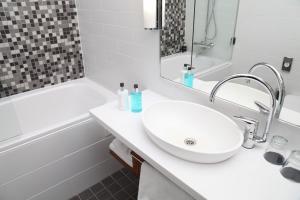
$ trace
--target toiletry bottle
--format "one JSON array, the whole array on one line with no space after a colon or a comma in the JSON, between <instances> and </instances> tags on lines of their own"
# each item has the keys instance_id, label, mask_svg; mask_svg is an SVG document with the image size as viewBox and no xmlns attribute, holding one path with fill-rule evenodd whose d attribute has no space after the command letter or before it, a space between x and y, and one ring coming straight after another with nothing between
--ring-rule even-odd
<instances>
[{"instance_id":1,"label":"toiletry bottle","mask_svg":"<svg viewBox=\"0 0 300 200\"><path fill-rule=\"evenodd\" d=\"M131 111L137 113L137 112L141 112L142 110L142 93L139 91L138 84L134 84L134 88L130 95L131 105Z\"/></svg>"},{"instance_id":2,"label":"toiletry bottle","mask_svg":"<svg viewBox=\"0 0 300 200\"><path fill-rule=\"evenodd\" d=\"M128 89L127 91L124 87L124 83L120 83L120 88L117 93L118 95L118 106L120 110L128 110L129 105L128 100Z\"/></svg>"},{"instance_id":3,"label":"toiletry bottle","mask_svg":"<svg viewBox=\"0 0 300 200\"><path fill-rule=\"evenodd\" d=\"M192 89L193 85L194 75L192 71L192 67L190 65L187 70L187 72L184 77L184 85L188 87L191 87Z\"/></svg>"},{"instance_id":4,"label":"toiletry bottle","mask_svg":"<svg viewBox=\"0 0 300 200\"><path fill-rule=\"evenodd\" d=\"M182 84L186 83L184 82L185 80L185 76L187 72L188 66L191 66L188 64L184 64L183 69L181 71L181 82Z\"/></svg>"}]
</instances>

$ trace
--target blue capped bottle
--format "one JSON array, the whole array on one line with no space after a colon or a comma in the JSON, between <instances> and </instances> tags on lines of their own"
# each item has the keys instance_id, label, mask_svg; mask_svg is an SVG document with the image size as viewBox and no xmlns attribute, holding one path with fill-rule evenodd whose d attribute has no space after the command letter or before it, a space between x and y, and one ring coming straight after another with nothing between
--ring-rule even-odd
<instances>
[{"instance_id":1,"label":"blue capped bottle","mask_svg":"<svg viewBox=\"0 0 300 200\"><path fill-rule=\"evenodd\" d=\"M188 67L187 71L184 76L184 85L188 87L192 87L191 88L193 87L194 75L192 71L192 67L190 67L192 66Z\"/></svg>"},{"instance_id":2,"label":"blue capped bottle","mask_svg":"<svg viewBox=\"0 0 300 200\"><path fill-rule=\"evenodd\" d=\"M131 111L135 113L141 112L142 110L142 93L143 92L139 91L138 84L134 84L134 88L133 90L130 94Z\"/></svg>"}]
</instances>

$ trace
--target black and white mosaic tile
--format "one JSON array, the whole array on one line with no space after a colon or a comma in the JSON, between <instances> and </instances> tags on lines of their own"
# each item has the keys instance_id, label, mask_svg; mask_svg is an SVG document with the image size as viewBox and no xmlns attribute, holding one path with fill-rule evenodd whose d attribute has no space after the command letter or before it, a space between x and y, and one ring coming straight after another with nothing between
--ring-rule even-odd
<instances>
[{"instance_id":1,"label":"black and white mosaic tile","mask_svg":"<svg viewBox=\"0 0 300 200\"><path fill-rule=\"evenodd\" d=\"M166 0L165 11L165 26L161 31L161 38L160 42L161 42L160 46L161 50L161 57L166 56L181 52L182 48L185 44L185 30L186 8L186 0Z\"/></svg>"},{"instance_id":2,"label":"black and white mosaic tile","mask_svg":"<svg viewBox=\"0 0 300 200\"><path fill-rule=\"evenodd\" d=\"M46 86L55 84L69 80L79 78L84 76L84 72L76 8L74 0L0 0L0 98Z\"/></svg>"}]
</instances>

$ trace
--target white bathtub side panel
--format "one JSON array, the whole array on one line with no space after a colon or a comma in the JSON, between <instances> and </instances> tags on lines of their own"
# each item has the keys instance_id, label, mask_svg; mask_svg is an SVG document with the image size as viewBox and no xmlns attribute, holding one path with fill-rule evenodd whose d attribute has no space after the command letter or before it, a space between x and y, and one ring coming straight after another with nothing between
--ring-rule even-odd
<instances>
[{"instance_id":1,"label":"white bathtub side panel","mask_svg":"<svg viewBox=\"0 0 300 200\"><path fill-rule=\"evenodd\" d=\"M99 163L107 161L110 157L108 147L109 143L113 140L113 136L102 141L98 141L97 143L70 154L55 162L38 169L11 182L0 187L0 200L23 200L27 199L48 189L49 188L54 186L69 178L98 164ZM30 155L27 155L27 158L30 158ZM23 163L19 163L20 165Z\"/></svg>"},{"instance_id":2,"label":"white bathtub side panel","mask_svg":"<svg viewBox=\"0 0 300 200\"><path fill-rule=\"evenodd\" d=\"M27 200L66 200L75 195L80 191L84 191L86 189L90 187L114 172L120 169L121 165L113 158L108 160L103 163L97 164L96 166L89 169L78 174L73 177L62 182L34 196Z\"/></svg>"},{"instance_id":3,"label":"white bathtub side panel","mask_svg":"<svg viewBox=\"0 0 300 200\"><path fill-rule=\"evenodd\" d=\"M72 126L35 140L21 146L18 146L11 150L1 153L0 154L0 186L18 177L44 166L80 149L99 141L108 136L109 132L106 130L91 118L87 120L78 124Z\"/></svg>"},{"instance_id":4,"label":"white bathtub side panel","mask_svg":"<svg viewBox=\"0 0 300 200\"><path fill-rule=\"evenodd\" d=\"M13 103L8 102L6 103L2 103L0 106L0 142L4 140L8 139L21 134L22 133L19 125L19 121L17 116L16 113Z\"/></svg>"}]
</instances>

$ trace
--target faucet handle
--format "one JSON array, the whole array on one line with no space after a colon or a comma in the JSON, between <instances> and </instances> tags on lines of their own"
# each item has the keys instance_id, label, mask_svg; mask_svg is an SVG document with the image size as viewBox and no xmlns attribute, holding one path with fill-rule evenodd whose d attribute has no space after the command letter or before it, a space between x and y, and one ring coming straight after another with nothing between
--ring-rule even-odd
<instances>
[{"instance_id":1,"label":"faucet handle","mask_svg":"<svg viewBox=\"0 0 300 200\"><path fill-rule=\"evenodd\" d=\"M248 125L258 125L259 122L255 119L249 118L250 117L238 116L234 116L234 118L247 124Z\"/></svg>"},{"instance_id":2,"label":"faucet handle","mask_svg":"<svg viewBox=\"0 0 300 200\"><path fill-rule=\"evenodd\" d=\"M264 104L260 102L256 101L253 103L259 108L260 112L266 115L269 115L270 111L270 109Z\"/></svg>"},{"instance_id":3,"label":"faucet handle","mask_svg":"<svg viewBox=\"0 0 300 200\"><path fill-rule=\"evenodd\" d=\"M234 116L234 118L246 124L244 135L244 140L243 147L250 149L254 148L256 141L258 128L259 126L259 121L256 120L248 117L240 116Z\"/></svg>"}]
</instances>

